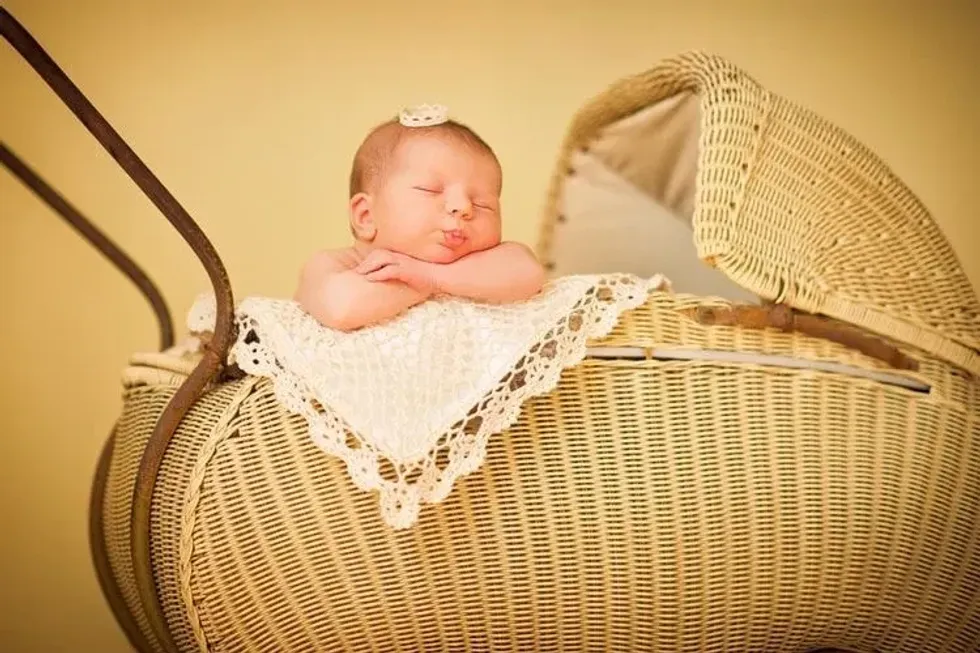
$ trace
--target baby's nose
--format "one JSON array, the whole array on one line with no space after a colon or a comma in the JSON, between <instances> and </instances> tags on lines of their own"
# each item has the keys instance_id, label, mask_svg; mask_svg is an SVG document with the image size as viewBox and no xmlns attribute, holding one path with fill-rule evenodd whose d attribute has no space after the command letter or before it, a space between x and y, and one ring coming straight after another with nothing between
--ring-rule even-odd
<instances>
[{"instance_id":1,"label":"baby's nose","mask_svg":"<svg viewBox=\"0 0 980 653\"><path fill-rule=\"evenodd\" d=\"M467 197L449 195L446 200L446 211L454 217L463 218L468 218L472 210L471 205Z\"/></svg>"}]
</instances>

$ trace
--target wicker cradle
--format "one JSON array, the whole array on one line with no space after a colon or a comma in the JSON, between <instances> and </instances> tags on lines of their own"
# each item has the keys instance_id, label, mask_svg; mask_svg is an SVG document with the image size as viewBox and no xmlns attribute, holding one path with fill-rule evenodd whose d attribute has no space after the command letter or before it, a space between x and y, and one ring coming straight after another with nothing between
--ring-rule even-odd
<instances>
[{"instance_id":1,"label":"wicker cradle","mask_svg":"<svg viewBox=\"0 0 980 653\"><path fill-rule=\"evenodd\" d=\"M215 283L220 315L212 348L202 357L173 350L135 355L124 374L124 407L100 460L92 494L93 557L107 598L134 646L144 651L537 650L798 651L828 647L859 651L976 651L980 646L980 456L977 299L947 242L909 191L858 142L817 117L766 90L725 60L703 55L680 56L612 87L578 112L559 155L539 251L554 271L662 271L635 243L640 215L687 229L703 270L628 314L584 363L565 372L556 391L526 403L518 423L493 439L484 466L458 483L445 502L425 508L414 528L394 532L378 518L376 496L355 490L343 466L312 445L301 418L281 408L267 380L227 373L219 364L228 345L231 296L220 261L194 223L20 26L0 9L3 31L196 249ZM67 218L81 224L81 217L4 147L4 162ZM600 219L622 236L600 242L588 229ZM158 305L154 288L118 255L116 259ZM631 192L628 212L613 211L608 203ZM633 189L606 193L614 176ZM169 318L162 316L164 350L171 341ZM685 282L714 294L681 291ZM657 199L639 209L638 194ZM689 177L669 176L687 163Z\"/></svg>"}]
</instances>

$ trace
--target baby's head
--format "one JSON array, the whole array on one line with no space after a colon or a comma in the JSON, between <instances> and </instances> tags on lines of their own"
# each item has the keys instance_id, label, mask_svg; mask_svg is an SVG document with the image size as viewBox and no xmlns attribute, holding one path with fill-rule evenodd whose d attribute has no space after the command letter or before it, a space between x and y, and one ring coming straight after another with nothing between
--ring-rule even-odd
<instances>
[{"instance_id":1,"label":"baby's head","mask_svg":"<svg viewBox=\"0 0 980 653\"><path fill-rule=\"evenodd\" d=\"M371 247L388 249L430 262L447 263L473 252L491 248L499 244L501 236L500 197L502 182L501 167L492 149L468 127L452 120L426 126L406 126L396 119L373 128L356 152L350 178L350 225L356 240Z\"/></svg>"}]
</instances>

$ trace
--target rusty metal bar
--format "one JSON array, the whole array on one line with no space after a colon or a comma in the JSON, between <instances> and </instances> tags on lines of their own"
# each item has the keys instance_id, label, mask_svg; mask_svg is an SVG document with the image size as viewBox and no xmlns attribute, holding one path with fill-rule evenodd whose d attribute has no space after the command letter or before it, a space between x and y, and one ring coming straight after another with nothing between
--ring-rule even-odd
<instances>
[{"instance_id":1,"label":"rusty metal bar","mask_svg":"<svg viewBox=\"0 0 980 653\"><path fill-rule=\"evenodd\" d=\"M61 217L133 282L142 293L153 309L157 319L159 331L159 347L162 351L172 346L175 341L171 316L165 301L157 287L144 271L120 248L19 157L5 144L0 140L0 163L6 167L27 187Z\"/></svg>"},{"instance_id":2,"label":"rusty metal bar","mask_svg":"<svg viewBox=\"0 0 980 653\"><path fill-rule=\"evenodd\" d=\"M704 306L684 311L702 325L734 326L753 329L774 328L787 332L796 331L812 337L825 339L856 350L867 356L878 359L896 369L918 371L919 362L903 353L896 347L879 338L873 336L862 329L832 318L806 313L792 308L784 304L770 304L759 306L738 304L727 307L710 307Z\"/></svg>"},{"instance_id":3,"label":"rusty metal bar","mask_svg":"<svg viewBox=\"0 0 980 653\"><path fill-rule=\"evenodd\" d=\"M152 571L150 541L150 510L154 485L168 445L182 419L220 371L234 336L233 310L234 300L227 273L217 253L203 232L184 209L24 27L5 9L0 6L0 32L52 89L176 229L196 254L210 278L216 299L217 316L214 335L200 362L172 398L161 415L144 451L136 481L132 504L132 537L131 546L134 570L141 602L154 634L164 650L176 653L177 649L158 598Z\"/></svg>"}]
</instances>

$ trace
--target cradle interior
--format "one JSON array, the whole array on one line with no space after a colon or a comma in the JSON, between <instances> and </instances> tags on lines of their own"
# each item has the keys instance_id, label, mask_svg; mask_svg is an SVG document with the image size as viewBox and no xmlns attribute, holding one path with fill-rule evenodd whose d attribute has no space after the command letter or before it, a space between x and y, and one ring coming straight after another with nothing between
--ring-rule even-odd
<instances>
[{"instance_id":1,"label":"cradle interior","mask_svg":"<svg viewBox=\"0 0 980 653\"><path fill-rule=\"evenodd\" d=\"M574 154L559 197L560 215L552 246L553 275L626 272L648 277L660 273L670 278L676 291L750 302L757 301L757 297L699 259L694 242L692 224L696 194L697 161L701 135L699 98L695 92L683 92L667 97L601 129L598 135Z\"/></svg>"}]
</instances>

